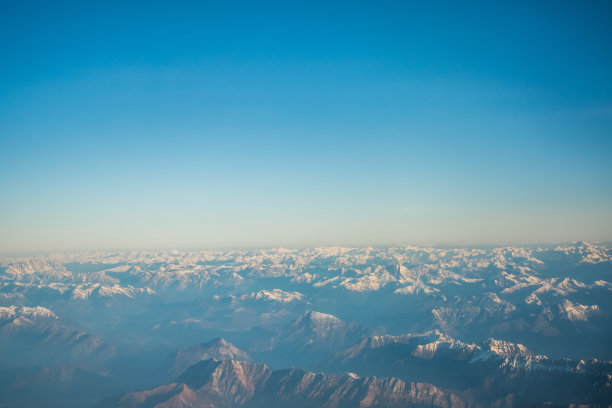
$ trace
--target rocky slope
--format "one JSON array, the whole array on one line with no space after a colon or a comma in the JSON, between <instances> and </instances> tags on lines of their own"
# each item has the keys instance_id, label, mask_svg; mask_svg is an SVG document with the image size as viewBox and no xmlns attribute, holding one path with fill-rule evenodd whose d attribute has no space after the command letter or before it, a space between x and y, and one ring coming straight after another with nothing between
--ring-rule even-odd
<instances>
[{"instance_id":1,"label":"rocky slope","mask_svg":"<svg viewBox=\"0 0 612 408\"><path fill-rule=\"evenodd\" d=\"M251 357L246 353L225 340L221 338L217 338L209 342L197 344L186 349L181 349L176 351L170 356L168 364L169 366L168 373L173 378L178 376L184 372L188 367L201 361L212 359L219 361L225 360L244 361L252 361Z\"/></svg>"},{"instance_id":2,"label":"rocky slope","mask_svg":"<svg viewBox=\"0 0 612 408\"><path fill-rule=\"evenodd\" d=\"M457 395L446 393L430 384L416 383L407 383L398 379L360 378L352 374L341 376L331 376L294 369L272 371L264 365L235 361L220 361L209 360L190 367L176 382L145 391L130 393L115 399L105 401L100 407L115 407L119 408L138 407L174 408L185 407L324 407L334 408L347 407L430 407L461 408L466 406Z\"/></svg>"},{"instance_id":3,"label":"rocky slope","mask_svg":"<svg viewBox=\"0 0 612 408\"><path fill-rule=\"evenodd\" d=\"M370 337L338 354L324 364L323 368L331 372L351 371L364 376L379 375L392 375L407 381L432 382L447 389L460 390L472 400L484 405L502 403L508 406L530 406L551 402L568 405L572 403L605 405L612 401L612 363L593 359L588 361L567 359L557 360L535 354L522 345L500 340L489 339L480 345L463 343L437 330L421 334L409 334L398 336L383 335ZM498 401L503 396L512 395L511 402Z\"/></svg>"},{"instance_id":4,"label":"rocky slope","mask_svg":"<svg viewBox=\"0 0 612 408\"><path fill-rule=\"evenodd\" d=\"M148 251L59 253L36 257L0 258L0 380L19 377L33 382L46 377L27 374L41 370L82 370L118 380L132 389L143 389L167 382L192 364L205 358L247 360L246 355L221 344L215 352L200 342L219 337L226 338L256 360L275 368L295 367L344 375L348 370L364 377L396 377L407 383L431 383L440 388L457 390L464 401L485 401L489 404L522 406L526 401L593 404L609 402L609 362L612 358L612 250L611 245L578 243L536 247L460 248L398 246L382 248L346 248L336 247L226 251ZM198 345L175 353L171 363L165 360L172 351L190 344Z\"/></svg>"},{"instance_id":5,"label":"rocky slope","mask_svg":"<svg viewBox=\"0 0 612 408\"><path fill-rule=\"evenodd\" d=\"M4 366L23 367L34 365L59 364L73 364L85 366L95 366L104 364L116 354L115 349L100 339L75 327L69 322L59 317L52 311L43 307L0 307L0 359Z\"/></svg>"}]
</instances>

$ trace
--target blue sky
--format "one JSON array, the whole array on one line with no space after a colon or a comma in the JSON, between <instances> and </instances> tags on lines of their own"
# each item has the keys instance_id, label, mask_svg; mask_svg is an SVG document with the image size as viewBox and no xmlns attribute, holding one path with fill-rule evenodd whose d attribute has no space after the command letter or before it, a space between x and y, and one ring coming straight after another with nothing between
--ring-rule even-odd
<instances>
[{"instance_id":1,"label":"blue sky","mask_svg":"<svg viewBox=\"0 0 612 408\"><path fill-rule=\"evenodd\" d=\"M612 239L612 9L606 2L260 2L36 2L3 1L0 14L0 252L105 248L194 248L340 245L379 245L395 243L498 244Z\"/></svg>"}]
</instances>

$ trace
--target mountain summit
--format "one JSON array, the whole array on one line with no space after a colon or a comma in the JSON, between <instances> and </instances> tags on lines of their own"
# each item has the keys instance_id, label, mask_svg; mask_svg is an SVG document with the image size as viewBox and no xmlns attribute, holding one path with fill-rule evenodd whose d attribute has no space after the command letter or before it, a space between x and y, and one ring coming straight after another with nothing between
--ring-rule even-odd
<instances>
[{"instance_id":1,"label":"mountain summit","mask_svg":"<svg viewBox=\"0 0 612 408\"><path fill-rule=\"evenodd\" d=\"M201 361L212 359L219 361L227 360L244 361L252 361L251 357L245 352L236 347L222 338L215 338L209 342L197 344L185 349L175 351L170 358L170 366L168 372L173 378L183 373L188 367Z\"/></svg>"}]
</instances>

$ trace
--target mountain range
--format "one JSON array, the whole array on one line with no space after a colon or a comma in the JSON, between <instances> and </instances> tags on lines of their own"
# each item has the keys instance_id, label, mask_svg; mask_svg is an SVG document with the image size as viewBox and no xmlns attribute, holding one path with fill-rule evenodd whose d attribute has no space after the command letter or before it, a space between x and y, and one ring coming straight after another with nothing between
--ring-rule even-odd
<instances>
[{"instance_id":1,"label":"mountain range","mask_svg":"<svg viewBox=\"0 0 612 408\"><path fill-rule=\"evenodd\" d=\"M272 395L287 404L313 406L321 403L317 396L286 387L288 381L315 376L322 396L343 385L346 393L331 406L361 405L360 393L375 383L373 406L393 406L383 390L398 384L398 401L425 406L445 406L422 398L424 390L437 390L449 406L524 406L585 404L592 407L610 405L612 345L612 249L604 244L577 243L534 247L466 248L421 247L276 249L232 251L154 251L58 253L35 257L0 259L0 402L16 407L45 406L41 403L89 407L112 395L162 395L161 386L171 395L198 394L198 400L233 406L274 403ZM213 369L210 361L227 362L264 375L253 380L253 394L241 401L224 392L210 394L209 382L181 377L195 365L204 379L212 371L231 377L232 369L224 363ZM262 380L287 377L284 381Z\"/></svg>"}]
</instances>

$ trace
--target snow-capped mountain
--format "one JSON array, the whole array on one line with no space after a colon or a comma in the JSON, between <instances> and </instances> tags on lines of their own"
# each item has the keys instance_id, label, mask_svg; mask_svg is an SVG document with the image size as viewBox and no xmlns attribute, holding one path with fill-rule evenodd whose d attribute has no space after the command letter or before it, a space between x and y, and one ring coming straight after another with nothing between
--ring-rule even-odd
<instances>
[{"instance_id":1,"label":"snow-capped mountain","mask_svg":"<svg viewBox=\"0 0 612 408\"><path fill-rule=\"evenodd\" d=\"M186 349L181 349L176 351L170 356L169 367L168 371L171 377L174 378L183 373L188 367L201 361L210 359L220 361L226 360L245 361L252 361L252 358L245 352L239 349L232 344L221 338L217 338L207 343L202 343L194 345Z\"/></svg>"},{"instance_id":2,"label":"snow-capped mountain","mask_svg":"<svg viewBox=\"0 0 612 408\"><path fill-rule=\"evenodd\" d=\"M99 338L77 329L74 325L57 316L53 311L41 306L32 307L18 306L0 307L0 358L4 366L26 367L35 364L75 364L84 366L99 365L103 364L116 354L115 349Z\"/></svg>"},{"instance_id":3,"label":"snow-capped mountain","mask_svg":"<svg viewBox=\"0 0 612 408\"><path fill-rule=\"evenodd\" d=\"M59 253L36 257L0 259L0 366L8 370L7 378L30 378L22 371L61 366L67 370L82 369L113 378L132 390L162 384L170 374L176 376L203 359L258 361L277 369L296 367L341 375L351 371L353 380L374 376L399 378L404 382L430 383L444 392L461 389L461 402L509 407L548 402L596 404L606 402L612 356L612 249L605 245L580 242L538 247L460 248L397 246L381 248L349 248L335 247L225 251L148 251ZM545 378L565 384L557 397L546 394ZM225 338L228 343L201 344L202 339ZM172 363L166 357L176 349Z\"/></svg>"},{"instance_id":4,"label":"snow-capped mountain","mask_svg":"<svg viewBox=\"0 0 612 408\"><path fill-rule=\"evenodd\" d=\"M315 311L308 311L291 323L288 328L281 333L278 337L278 342L287 343L297 343L298 351L302 352L308 349L318 349L332 350L339 347L343 347L351 344L370 334L372 331L355 323L347 323L332 315Z\"/></svg>"},{"instance_id":5,"label":"snow-capped mountain","mask_svg":"<svg viewBox=\"0 0 612 408\"><path fill-rule=\"evenodd\" d=\"M304 300L304 295L298 292L287 292L280 289L273 289L271 290L262 290L248 294L242 295L238 298L243 301L247 300L262 301L276 302L281 304L295 302L299 302Z\"/></svg>"},{"instance_id":6,"label":"snow-capped mountain","mask_svg":"<svg viewBox=\"0 0 612 408\"><path fill-rule=\"evenodd\" d=\"M561 404L570 401L572 397L578 400L601 403L612 398L610 375L612 371L612 362L573 360L555 360L532 352L523 345L489 338L480 345L461 342L435 329L426 333L395 336L387 335L372 336L339 353L323 365L323 369L336 373L349 371L361 376L376 376L391 375L407 381L422 382L432 382L444 389L461 390L470 395L469 401L492 405L502 396L516 392L514 404L521 406L532 405L554 400ZM551 381L570 384L563 391L544 387Z\"/></svg>"}]
</instances>

